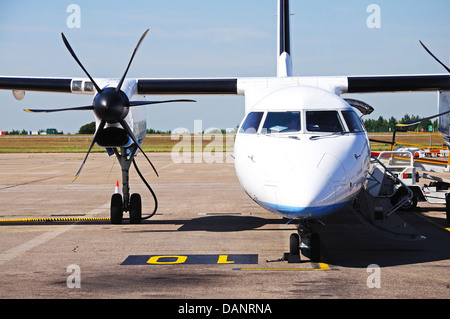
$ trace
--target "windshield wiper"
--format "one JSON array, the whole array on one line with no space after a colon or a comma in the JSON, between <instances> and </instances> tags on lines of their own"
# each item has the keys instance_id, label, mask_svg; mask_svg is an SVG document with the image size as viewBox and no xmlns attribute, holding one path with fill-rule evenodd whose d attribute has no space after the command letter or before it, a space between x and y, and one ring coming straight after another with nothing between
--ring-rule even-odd
<instances>
[{"instance_id":1,"label":"windshield wiper","mask_svg":"<svg viewBox=\"0 0 450 319\"><path fill-rule=\"evenodd\" d=\"M329 137L338 135L342 135L350 133L349 131L343 131L339 132L334 132L329 134L321 135L315 135L310 137L309 139L312 140L310 139L315 139L325 137Z\"/></svg>"}]
</instances>

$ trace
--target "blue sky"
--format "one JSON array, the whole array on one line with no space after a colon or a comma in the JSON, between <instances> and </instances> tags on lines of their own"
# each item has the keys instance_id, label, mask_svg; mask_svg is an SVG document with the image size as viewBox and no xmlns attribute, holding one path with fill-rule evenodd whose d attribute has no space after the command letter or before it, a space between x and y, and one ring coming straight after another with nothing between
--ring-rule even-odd
<instances>
[{"instance_id":1,"label":"blue sky","mask_svg":"<svg viewBox=\"0 0 450 319\"><path fill-rule=\"evenodd\" d=\"M35 76L84 77L83 73L67 51L59 33L64 32L81 61L94 77L120 77L141 34L149 27L150 31L141 47L127 76L134 77L203 77L276 76L276 0L246 0L208 1L204 0L90 1L19 1L0 2L0 75ZM421 47L417 41L421 40L446 63L450 65L450 24L448 20L450 0L419 1L415 0L377 0L315 1L291 0L291 32L294 75L357 75L445 73L444 69L433 60ZM15 101L10 91L0 91L0 130L24 129L33 130L54 127L65 132L77 132L79 127L94 120L91 112L67 112L56 114L28 114L21 110L28 107L66 107L90 104L93 97L29 92L23 101ZM203 128L233 128L240 122L244 114L244 97L194 97L199 103L157 105L147 107L147 126L157 129L166 130L184 127L193 132L194 120L203 119ZM426 116L436 113L436 93L352 95L364 100L376 108L371 118L395 116L400 119L405 113ZM71 2L80 6L81 28L68 28L66 21L70 14L65 10ZM368 28L366 22L370 14L365 10L373 2L381 8L381 28Z\"/></svg>"}]
</instances>

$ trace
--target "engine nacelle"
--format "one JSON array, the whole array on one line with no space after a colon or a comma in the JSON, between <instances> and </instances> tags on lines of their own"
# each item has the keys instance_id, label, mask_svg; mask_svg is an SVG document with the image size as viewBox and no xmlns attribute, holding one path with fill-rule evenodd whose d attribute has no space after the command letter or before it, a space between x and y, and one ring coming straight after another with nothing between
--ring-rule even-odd
<instances>
[{"instance_id":1,"label":"engine nacelle","mask_svg":"<svg viewBox=\"0 0 450 319\"><path fill-rule=\"evenodd\" d=\"M133 142L132 140L124 129L117 127L107 127L102 130L98 133L96 141L99 146L107 148L122 147L126 148L130 146Z\"/></svg>"}]
</instances>

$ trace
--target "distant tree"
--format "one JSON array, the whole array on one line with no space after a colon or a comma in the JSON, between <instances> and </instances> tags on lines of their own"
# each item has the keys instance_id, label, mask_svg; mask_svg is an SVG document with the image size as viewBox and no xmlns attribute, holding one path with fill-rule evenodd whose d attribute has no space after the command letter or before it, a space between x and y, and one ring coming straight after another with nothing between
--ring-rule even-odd
<instances>
[{"instance_id":1,"label":"distant tree","mask_svg":"<svg viewBox=\"0 0 450 319\"><path fill-rule=\"evenodd\" d=\"M426 130L428 130L428 123L432 123L429 121L425 121L418 124L408 126L408 130L411 131L420 131L421 129L426 127ZM415 121L421 119L421 117L414 115L409 116L407 113L400 121L400 123L403 123Z\"/></svg>"},{"instance_id":2,"label":"distant tree","mask_svg":"<svg viewBox=\"0 0 450 319\"><path fill-rule=\"evenodd\" d=\"M18 135L21 133L17 130L14 129L8 132L7 130L6 135Z\"/></svg>"},{"instance_id":3,"label":"distant tree","mask_svg":"<svg viewBox=\"0 0 450 319\"><path fill-rule=\"evenodd\" d=\"M398 123L406 123L417 120L421 119L421 117L414 115L405 114L399 121L392 116L387 120L380 116L377 120L373 119L367 119L363 120L363 124L368 132L385 132L394 131ZM412 125L407 127L407 130L412 131L419 131L422 129L427 132L429 125L433 125L434 130L438 129L437 128L437 119L435 122L431 122L429 119L418 124Z\"/></svg>"},{"instance_id":4,"label":"distant tree","mask_svg":"<svg viewBox=\"0 0 450 319\"><path fill-rule=\"evenodd\" d=\"M171 134L171 130L165 131L156 130L152 128L148 129L147 130L147 134Z\"/></svg>"},{"instance_id":5,"label":"distant tree","mask_svg":"<svg viewBox=\"0 0 450 319\"><path fill-rule=\"evenodd\" d=\"M368 132L375 132L376 124L375 125L375 120L371 119L367 119L363 121L363 123L365 127Z\"/></svg>"},{"instance_id":6,"label":"distant tree","mask_svg":"<svg viewBox=\"0 0 450 319\"><path fill-rule=\"evenodd\" d=\"M387 132L388 130L388 123L381 115L376 122L377 131L380 132Z\"/></svg>"},{"instance_id":7,"label":"distant tree","mask_svg":"<svg viewBox=\"0 0 450 319\"><path fill-rule=\"evenodd\" d=\"M397 121L392 115L388 122L388 126L390 130L390 131L394 131L395 127L396 127Z\"/></svg>"},{"instance_id":8,"label":"distant tree","mask_svg":"<svg viewBox=\"0 0 450 319\"><path fill-rule=\"evenodd\" d=\"M411 120L411 116L410 118L409 114L406 114L401 118L400 123L410 122Z\"/></svg>"},{"instance_id":9,"label":"distant tree","mask_svg":"<svg viewBox=\"0 0 450 319\"><path fill-rule=\"evenodd\" d=\"M429 128L430 124L432 127L433 123L430 121L432 120L426 120L422 122L418 125L418 131L421 131L423 129L424 132L429 132Z\"/></svg>"},{"instance_id":10,"label":"distant tree","mask_svg":"<svg viewBox=\"0 0 450 319\"><path fill-rule=\"evenodd\" d=\"M86 124L81 127L80 128L78 134L94 134L96 129L95 122L91 122L91 123Z\"/></svg>"}]
</instances>

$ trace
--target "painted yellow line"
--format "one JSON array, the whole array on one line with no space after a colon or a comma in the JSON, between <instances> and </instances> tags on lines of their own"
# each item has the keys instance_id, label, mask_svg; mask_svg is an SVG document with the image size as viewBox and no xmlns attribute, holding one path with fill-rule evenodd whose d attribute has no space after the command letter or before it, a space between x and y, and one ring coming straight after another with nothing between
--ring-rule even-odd
<instances>
[{"instance_id":1,"label":"painted yellow line","mask_svg":"<svg viewBox=\"0 0 450 319\"><path fill-rule=\"evenodd\" d=\"M424 132L406 131L408 132L404 132L406 133L415 134L427 136L431 136L430 135L438 137L442 137L443 136L435 133L425 132Z\"/></svg>"},{"instance_id":2,"label":"painted yellow line","mask_svg":"<svg viewBox=\"0 0 450 319\"><path fill-rule=\"evenodd\" d=\"M319 263L319 266L321 270L331 270L328 264L324 263Z\"/></svg>"},{"instance_id":3,"label":"painted yellow line","mask_svg":"<svg viewBox=\"0 0 450 319\"><path fill-rule=\"evenodd\" d=\"M414 162L420 162L433 164L442 165L448 165L448 163L447 161L443 161L438 159L434 159L430 158L431 159L417 158L419 159L414 159Z\"/></svg>"}]
</instances>

